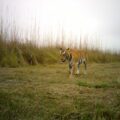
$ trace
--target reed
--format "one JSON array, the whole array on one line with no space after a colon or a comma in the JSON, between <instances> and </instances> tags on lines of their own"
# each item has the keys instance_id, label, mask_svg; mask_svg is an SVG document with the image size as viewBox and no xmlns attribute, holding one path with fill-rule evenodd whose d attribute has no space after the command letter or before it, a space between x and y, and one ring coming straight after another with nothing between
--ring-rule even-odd
<instances>
[{"instance_id":1,"label":"reed","mask_svg":"<svg viewBox=\"0 0 120 120\"><path fill-rule=\"evenodd\" d=\"M36 27L32 27L35 28L31 30L31 32L30 36L28 32L24 38L22 32L18 31L16 26L14 22L14 24L11 24L11 31L7 31L9 30L9 28L5 29L2 18L1 20L0 25L0 66L5 67L15 67L27 65L47 64L51 63L55 63L59 62L59 47L67 47L86 51L87 53L88 62L106 63L107 62L116 62L120 61L120 53L118 52L111 52L110 50L104 51L102 49L102 45L101 47L100 41L96 40L96 44L88 43L87 37L85 37L82 41L81 37L79 43L77 43L75 38L72 35L71 38L67 40L66 36L62 31L59 36L57 36L55 40L52 35L53 33L49 34L51 35L46 34L41 38L42 37L36 35L39 32L33 33L39 29ZM34 29L37 28L37 30Z\"/></svg>"}]
</instances>

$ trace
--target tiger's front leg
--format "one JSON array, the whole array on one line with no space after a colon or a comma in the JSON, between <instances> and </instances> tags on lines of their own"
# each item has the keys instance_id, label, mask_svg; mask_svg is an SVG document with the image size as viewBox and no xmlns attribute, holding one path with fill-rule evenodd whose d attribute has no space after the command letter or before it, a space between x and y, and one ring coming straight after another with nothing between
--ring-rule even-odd
<instances>
[{"instance_id":1,"label":"tiger's front leg","mask_svg":"<svg viewBox=\"0 0 120 120\"><path fill-rule=\"evenodd\" d=\"M70 77L72 77L74 73L74 66L72 62L69 62L69 67Z\"/></svg>"}]
</instances>

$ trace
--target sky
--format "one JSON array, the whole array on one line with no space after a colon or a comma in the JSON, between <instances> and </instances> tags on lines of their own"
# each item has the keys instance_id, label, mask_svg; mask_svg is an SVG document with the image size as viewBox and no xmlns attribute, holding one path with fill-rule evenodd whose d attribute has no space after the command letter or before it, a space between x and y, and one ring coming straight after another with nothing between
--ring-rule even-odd
<instances>
[{"instance_id":1,"label":"sky","mask_svg":"<svg viewBox=\"0 0 120 120\"><path fill-rule=\"evenodd\" d=\"M102 43L103 48L108 49L115 50L119 50L120 52L120 0L0 0L0 15L3 19L4 23L3 23L6 27L8 31L12 29L9 27L13 25L17 26L17 31L18 29L19 33L23 35L32 34L32 31L35 36L41 35L39 36L51 35L55 37L57 37L61 32L62 31L65 35L67 40L69 40L72 36L78 43L80 38L86 36L90 39L98 39L103 42ZM40 41L36 36L36 40L37 39L39 43Z\"/></svg>"}]
</instances>

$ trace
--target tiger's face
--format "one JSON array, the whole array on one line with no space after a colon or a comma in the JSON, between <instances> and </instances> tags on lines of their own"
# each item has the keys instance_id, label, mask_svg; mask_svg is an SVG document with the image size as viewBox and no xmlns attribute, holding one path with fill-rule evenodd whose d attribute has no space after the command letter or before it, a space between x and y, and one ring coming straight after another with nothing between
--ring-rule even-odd
<instances>
[{"instance_id":1,"label":"tiger's face","mask_svg":"<svg viewBox=\"0 0 120 120\"><path fill-rule=\"evenodd\" d=\"M65 62L67 58L66 54L68 54L65 52L67 51L62 48L60 48L60 58L61 62Z\"/></svg>"},{"instance_id":2,"label":"tiger's face","mask_svg":"<svg viewBox=\"0 0 120 120\"><path fill-rule=\"evenodd\" d=\"M60 58L61 62L65 62L66 60L66 51L64 49L60 48Z\"/></svg>"},{"instance_id":3,"label":"tiger's face","mask_svg":"<svg viewBox=\"0 0 120 120\"><path fill-rule=\"evenodd\" d=\"M61 62L65 62L67 59L69 61L71 58L69 51L69 49L65 49L65 50L61 48L60 47L60 52Z\"/></svg>"}]
</instances>

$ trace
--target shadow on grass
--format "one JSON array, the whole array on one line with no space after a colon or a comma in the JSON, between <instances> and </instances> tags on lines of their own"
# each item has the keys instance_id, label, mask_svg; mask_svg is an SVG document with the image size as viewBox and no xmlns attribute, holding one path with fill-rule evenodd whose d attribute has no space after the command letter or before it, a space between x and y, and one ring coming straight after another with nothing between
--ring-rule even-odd
<instances>
[{"instance_id":1,"label":"shadow on grass","mask_svg":"<svg viewBox=\"0 0 120 120\"><path fill-rule=\"evenodd\" d=\"M80 81L79 81L76 83L80 86L91 88L120 88L120 84L116 84L118 83L115 84L103 83L88 83L85 81L86 82Z\"/></svg>"}]
</instances>

